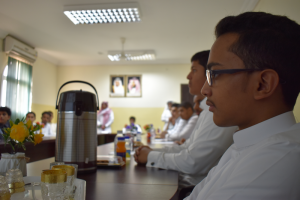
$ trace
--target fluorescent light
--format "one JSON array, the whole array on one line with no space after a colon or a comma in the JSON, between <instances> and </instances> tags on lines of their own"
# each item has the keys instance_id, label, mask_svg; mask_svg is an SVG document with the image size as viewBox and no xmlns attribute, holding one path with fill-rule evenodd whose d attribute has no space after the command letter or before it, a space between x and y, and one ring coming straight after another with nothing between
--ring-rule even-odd
<instances>
[{"instance_id":1,"label":"fluorescent light","mask_svg":"<svg viewBox=\"0 0 300 200\"><path fill-rule=\"evenodd\" d=\"M117 3L115 4L98 4L84 5L64 6L64 14L75 24L96 24L104 22L107 23L111 23L136 22L140 21L141 16L139 7L137 3Z\"/></svg>"},{"instance_id":2,"label":"fluorescent light","mask_svg":"<svg viewBox=\"0 0 300 200\"><path fill-rule=\"evenodd\" d=\"M155 52L152 50L143 50L133 51L127 50L129 51L125 51L125 53L126 59L124 60L131 61L149 60L155 60L156 58ZM121 51L109 51L108 54L108 58L112 61L120 61L121 59L120 60L121 55Z\"/></svg>"}]
</instances>

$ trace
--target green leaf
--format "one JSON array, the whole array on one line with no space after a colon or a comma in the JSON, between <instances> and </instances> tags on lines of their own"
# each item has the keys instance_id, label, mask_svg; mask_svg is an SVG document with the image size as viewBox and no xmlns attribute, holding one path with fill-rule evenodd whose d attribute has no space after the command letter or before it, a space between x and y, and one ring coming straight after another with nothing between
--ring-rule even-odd
<instances>
[{"instance_id":1,"label":"green leaf","mask_svg":"<svg viewBox=\"0 0 300 200\"><path fill-rule=\"evenodd\" d=\"M13 121L11 120L8 122L10 123L10 127L14 126L13 125Z\"/></svg>"}]
</instances>

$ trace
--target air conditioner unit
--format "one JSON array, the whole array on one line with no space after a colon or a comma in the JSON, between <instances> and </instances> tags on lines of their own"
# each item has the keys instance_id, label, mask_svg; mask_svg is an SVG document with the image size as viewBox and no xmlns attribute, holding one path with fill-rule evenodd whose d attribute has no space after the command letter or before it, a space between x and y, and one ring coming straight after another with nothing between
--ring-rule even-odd
<instances>
[{"instance_id":1,"label":"air conditioner unit","mask_svg":"<svg viewBox=\"0 0 300 200\"><path fill-rule=\"evenodd\" d=\"M4 49L4 50L8 55L9 56L21 61L26 62L30 64L32 64L36 61L37 57L37 51L32 47L20 41L9 35L8 36L7 35L3 41Z\"/></svg>"}]
</instances>

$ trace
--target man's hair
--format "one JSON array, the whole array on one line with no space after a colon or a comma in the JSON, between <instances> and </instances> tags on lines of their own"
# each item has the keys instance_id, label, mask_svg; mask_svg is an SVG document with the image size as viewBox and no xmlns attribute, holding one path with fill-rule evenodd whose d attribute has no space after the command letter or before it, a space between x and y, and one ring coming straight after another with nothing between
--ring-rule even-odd
<instances>
[{"instance_id":1,"label":"man's hair","mask_svg":"<svg viewBox=\"0 0 300 200\"><path fill-rule=\"evenodd\" d=\"M210 51L208 50L204 51L199 52L192 56L191 61L191 62L196 61L198 61L199 64L203 66L204 70L205 71L206 71L206 67L208 60Z\"/></svg>"},{"instance_id":2,"label":"man's hair","mask_svg":"<svg viewBox=\"0 0 300 200\"><path fill-rule=\"evenodd\" d=\"M46 111L51 115L53 115L53 112L51 111Z\"/></svg>"},{"instance_id":3,"label":"man's hair","mask_svg":"<svg viewBox=\"0 0 300 200\"><path fill-rule=\"evenodd\" d=\"M7 116L11 116L11 112L10 108L6 107L0 107L0 111L5 112L9 115Z\"/></svg>"},{"instance_id":4,"label":"man's hair","mask_svg":"<svg viewBox=\"0 0 300 200\"><path fill-rule=\"evenodd\" d=\"M181 106L178 107L182 107L186 109L191 108L193 111L193 105L192 104L188 102L185 102L179 105Z\"/></svg>"},{"instance_id":5,"label":"man's hair","mask_svg":"<svg viewBox=\"0 0 300 200\"><path fill-rule=\"evenodd\" d=\"M132 120L136 121L136 119L133 115L132 117L131 115L130 120Z\"/></svg>"},{"instance_id":6,"label":"man's hair","mask_svg":"<svg viewBox=\"0 0 300 200\"><path fill-rule=\"evenodd\" d=\"M172 106L170 107L174 107L178 108L180 104L176 103L172 103Z\"/></svg>"},{"instance_id":7,"label":"man's hair","mask_svg":"<svg viewBox=\"0 0 300 200\"><path fill-rule=\"evenodd\" d=\"M51 114L47 111L46 111L42 113L42 116L45 114L49 115L51 118Z\"/></svg>"},{"instance_id":8,"label":"man's hair","mask_svg":"<svg viewBox=\"0 0 300 200\"><path fill-rule=\"evenodd\" d=\"M284 16L280 16L269 14L262 12L248 12L235 16L229 16L222 19L217 25L215 29L215 34L217 38L227 33L237 33L239 36L238 40L228 49L235 54L244 62L245 68L252 69L272 69L278 73L285 103L291 108L293 108L300 90L300 27L297 23Z\"/></svg>"},{"instance_id":9,"label":"man's hair","mask_svg":"<svg viewBox=\"0 0 300 200\"><path fill-rule=\"evenodd\" d=\"M27 116L29 114L33 114L35 118L36 116L37 115L33 112L29 112L25 115Z\"/></svg>"}]
</instances>

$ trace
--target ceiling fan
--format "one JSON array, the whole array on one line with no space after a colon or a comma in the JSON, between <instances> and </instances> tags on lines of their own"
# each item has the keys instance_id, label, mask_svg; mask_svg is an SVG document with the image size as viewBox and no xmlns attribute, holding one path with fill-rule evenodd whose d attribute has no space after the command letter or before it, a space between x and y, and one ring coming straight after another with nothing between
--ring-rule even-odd
<instances>
[{"instance_id":1,"label":"ceiling fan","mask_svg":"<svg viewBox=\"0 0 300 200\"><path fill-rule=\"evenodd\" d=\"M150 60L155 60L156 56L155 57L155 52L152 50L130 50L124 51L124 46L126 39L127 38L121 37L122 50L120 51L108 51L108 56L111 61L131 61Z\"/></svg>"}]
</instances>

